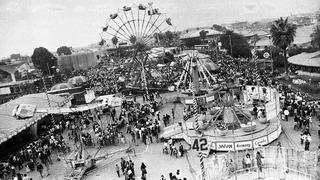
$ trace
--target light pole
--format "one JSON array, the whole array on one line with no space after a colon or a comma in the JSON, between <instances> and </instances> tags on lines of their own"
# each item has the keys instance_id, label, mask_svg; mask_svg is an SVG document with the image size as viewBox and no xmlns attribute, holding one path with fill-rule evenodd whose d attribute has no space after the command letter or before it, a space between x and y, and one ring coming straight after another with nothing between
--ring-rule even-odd
<instances>
[{"instance_id":1,"label":"light pole","mask_svg":"<svg viewBox=\"0 0 320 180\"><path fill-rule=\"evenodd\" d=\"M271 42L271 38L272 38L269 34L268 39L269 37L269 49L270 55L272 66L271 65L272 71L272 75L274 71L274 69L273 64L274 66L273 62L272 51Z\"/></svg>"},{"instance_id":2,"label":"light pole","mask_svg":"<svg viewBox=\"0 0 320 180\"><path fill-rule=\"evenodd\" d=\"M49 110L51 107L51 105L49 96L47 92L47 89L44 77L44 75L42 75L43 77L42 78L44 86L44 88L46 96L48 102ZM53 116L51 112L50 114L52 123L54 124L55 121Z\"/></svg>"},{"instance_id":3,"label":"light pole","mask_svg":"<svg viewBox=\"0 0 320 180\"><path fill-rule=\"evenodd\" d=\"M191 88L193 100L193 112L195 120L195 128L198 133L201 134L200 130L199 121L198 107L197 102L195 95L195 88L194 81L191 81ZM202 180L205 180L205 173L204 162L203 157L204 159L204 155L203 153L199 153L200 159L200 164L202 175ZM192 80L193 78L191 77L193 77L186 69L178 67L168 66L170 67L183 70L191 79Z\"/></svg>"}]
</instances>

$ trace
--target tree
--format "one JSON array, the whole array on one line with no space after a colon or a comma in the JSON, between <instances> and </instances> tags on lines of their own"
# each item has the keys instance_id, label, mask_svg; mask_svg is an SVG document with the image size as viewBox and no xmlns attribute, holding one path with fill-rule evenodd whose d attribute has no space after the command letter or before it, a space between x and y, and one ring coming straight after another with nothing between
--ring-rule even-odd
<instances>
[{"instance_id":1,"label":"tree","mask_svg":"<svg viewBox=\"0 0 320 180\"><path fill-rule=\"evenodd\" d=\"M200 38L201 39L203 44L204 44L204 41L206 37L207 33L207 32L208 31L202 30L199 32Z\"/></svg>"},{"instance_id":2,"label":"tree","mask_svg":"<svg viewBox=\"0 0 320 180\"><path fill-rule=\"evenodd\" d=\"M57 58L45 48L43 47L38 47L40 48L35 48L35 49L32 56L31 57L33 63L36 68L42 71L44 75L47 75L53 73L51 69L53 66L57 66Z\"/></svg>"},{"instance_id":3,"label":"tree","mask_svg":"<svg viewBox=\"0 0 320 180\"><path fill-rule=\"evenodd\" d=\"M228 50L228 54L233 56L234 57L240 57L247 58L251 57L250 47L249 44L244 36L241 35L233 32L234 31L227 30L225 33L220 36L220 40L223 49L227 49Z\"/></svg>"},{"instance_id":4,"label":"tree","mask_svg":"<svg viewBox=\"0 0 320 180\"><path fill-rule=\"evenodd\" d=\"M276 19L272 25L271 24L270 32L272 39L273 44L281 49L282 49L285 61L284 66L285 64L285 71L287 75L288 73L288 68L287 53L287 49L294 40L295 35L296 33L296 29L297 29L296 25L292 24L288 22L288 18L284 19L282 17L277 20Z\"/></svg>"},{"instance_id":5,"label":"tree","mask_svg":"<svg viewBox=\"0 0 320 180\"><path fill-rule=\"evenodd\" d=\"M112 43L116 46L118 42L118 38L115 36L111 39L112 41Z\"/></svg>"},{"instance_id":6,"label":"tree","mask_svg":"<svg viewBox=\"0 0 320 180\"><path fill-rule=\"evenodd\" d=\"M170 31L166 31L165 34L165 36L166 40L171 42L172 40L173 42L174 37L174 33Z\"/></svg>"},{"instance_id":7,"label":"tree","mask_svg":"<svg viewBox=\"0 0 320 180\"><path fill-rule=\"evenodd\" d=\"M65 46L62 46L57 49L57 53L59 56L62 55L68 55L72 54L71 49L69 47Z\"/></svg>"},{"instance_id":8,"label":"tree","mask_svg":"<svg viewBox=\"0 0 320 180\"><path fill-rule=\"evenodd\" d=\"M317 26L314 30L312 34L311 35L312 40L311 41L312 46L316 48L320 48L320 26Z\"/></svg>"}]
</instances>

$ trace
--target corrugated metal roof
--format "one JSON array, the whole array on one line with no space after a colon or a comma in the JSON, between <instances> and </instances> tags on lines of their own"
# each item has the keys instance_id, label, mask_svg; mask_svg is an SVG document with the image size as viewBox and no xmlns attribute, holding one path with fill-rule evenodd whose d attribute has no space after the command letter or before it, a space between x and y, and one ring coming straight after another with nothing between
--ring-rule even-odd
<instances>
[{"instance_id":1,"label":"corrugated metal roof","mask_svg":"<svg viewBox=\"0 0 320 180\"><path fill-rule=\"evenodd\" d=\"M47 98L45 93L40 93L38 94L32 94L23 96L0 105L0 143L1 143L26 128L32 125L37 119L37 118L41 118L47 114L45 113L35 113L34 116L35 117L23 119L16 119L18 118L12 116L12 112L14 108L18 105L23 104L30 104L35 105L38 107L44 108L48 108L49 107ZM62 103L65 99L64 97L61 97L57 95L48 95L50 100L51 107L56 107Z\"/></svg>"}]
</instances>

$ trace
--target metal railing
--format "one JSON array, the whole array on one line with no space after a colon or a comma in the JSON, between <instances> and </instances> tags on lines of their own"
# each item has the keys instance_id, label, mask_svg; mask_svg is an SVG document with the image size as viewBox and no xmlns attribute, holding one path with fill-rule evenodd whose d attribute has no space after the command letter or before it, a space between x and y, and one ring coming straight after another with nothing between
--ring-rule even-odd
<instances>
[{"instance_id":1,"label":"metal railing","mask_svg":"<svg viewBox=\"0 0 320 180\"><path fill-rule=\"evenodd\" d=\"M214 155L211 159L207 159L206 167L207 175L206 179L244 179L242 178L249 174L250 178L263 178L268 177L276 179L282 179L284 178L292 180L296 179L299 180L309 179L312 180L320 179L320 153L313 151L301 151L294 149L288 149L281 147L269 146L265 146L267 147L262 147L252 150L234 151L219 155ZM262 158L262 166L260 166L263 171L259 171L259 168L256 157L258 151L265 158ZM249 165L243 160L248 154L251 160ZM196 179L201 179L201 173L199 172Z\"/></svg>"}]
</instances>

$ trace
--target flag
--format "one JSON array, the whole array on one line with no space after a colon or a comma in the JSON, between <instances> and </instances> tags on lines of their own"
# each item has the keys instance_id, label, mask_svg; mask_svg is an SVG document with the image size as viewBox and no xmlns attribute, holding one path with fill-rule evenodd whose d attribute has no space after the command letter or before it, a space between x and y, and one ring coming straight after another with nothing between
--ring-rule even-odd
<instances>
[{"instance_id":1,"label":"flag","mask_svg":"<svg viewBox=\"0 0 320 180\"><path fill-rule=\"evenodd\" d=\"M140 10L146 10L146 6L145 6L141 4L138 6L139 11Z\"/></svg>"},{"instance_id":2,"label":"flag","mask_svg":"<svg viewBox=\"0 0 320 180\"><path fill-rule=\"evenodd\" d=\"M124 6L123 9L123 11L130 11L131 9L131 7Z\"/></svg>"},{"instance_id":3,"label":"flag","mask_svg":"<svg viewBox=\"0 0 320 180\"><path fill-rule=\"evenodd\" d=\"M106 32L108 28L108 26L102 28L103 32Z\"/></svg>"},{"instance_id":4,"label":"flag","mask_svg":"<svg viewBox=\"0 0 320 180\"><path fill-rule=\"evenodd\" d=\"M172 25L171 20L171 18L167 18L166 21L167 24L171 26Z\"/></svg>"},{"instance_id":5,"label":"flag","mask_svg":"<svg viewBox=\"0 0 320 180\"><path fill-rule=\"evenodd\" d=\"M116 12L115 14L111 14L110 17L111 19L115 19L118 15Z\"/></svg>"}]
</instances>

